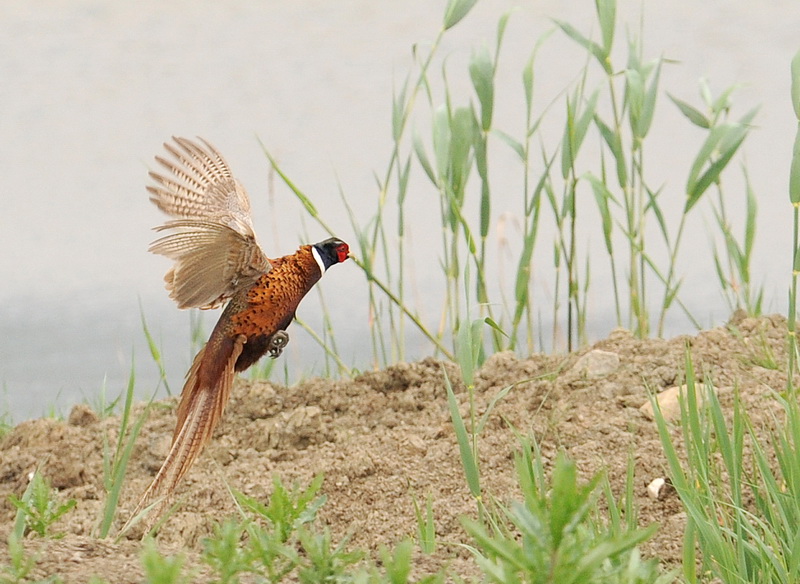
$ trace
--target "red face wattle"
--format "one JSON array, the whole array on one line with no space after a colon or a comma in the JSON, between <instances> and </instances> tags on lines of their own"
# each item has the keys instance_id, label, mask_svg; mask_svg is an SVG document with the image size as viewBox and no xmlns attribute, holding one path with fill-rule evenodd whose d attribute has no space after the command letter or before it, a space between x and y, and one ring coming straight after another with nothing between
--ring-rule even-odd
<instances>
[{"instance_id":1,"label":"red face wattle","mask_svg":"<svg viewBox=\"0 0 800 584\"><path fill-rule=\"evenodd\" d=\"M338 262L340 263L345 261L349 256L349 248L347 244L342 242L336 249Z\"/></svg>"}]
</instances>

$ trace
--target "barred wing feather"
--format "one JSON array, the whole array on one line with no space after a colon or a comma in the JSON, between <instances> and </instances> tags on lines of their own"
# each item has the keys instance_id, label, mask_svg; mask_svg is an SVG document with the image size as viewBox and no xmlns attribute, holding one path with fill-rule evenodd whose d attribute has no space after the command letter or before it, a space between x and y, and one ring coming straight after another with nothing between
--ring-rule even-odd
<instances>
[{"instance_id":1,"label":"barred wing feather","mask_svg":"<svg viewBox=\"0 0 800 584\"><path fill-rule=\"evenodd\" d=\"M165 275L167 289L180 308L213 308L226 301L241 287L251 285L264 273L270 269L269 261L257 243L251 220L249 198L244 188L232 175L229 167L217 150L206 141L195 142L185 138L173 137L174 143L165 143L165 148L173 158L156 157L157 161L169 174L149 173L155 184L147 187L151 200L161 210L176 219L157 227L156 231L170 232L151 244L150 251L163 255L175 261L174 267Z\"/></svg>"}]
</instances>

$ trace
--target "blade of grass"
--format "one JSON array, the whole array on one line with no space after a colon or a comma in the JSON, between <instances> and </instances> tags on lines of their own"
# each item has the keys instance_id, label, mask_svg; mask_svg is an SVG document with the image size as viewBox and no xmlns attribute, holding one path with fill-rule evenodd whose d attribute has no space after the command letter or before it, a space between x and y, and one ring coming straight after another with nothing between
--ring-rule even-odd
<instances>
[{"instance_id":1,"label":"blade of grass","mask_svg":"<svg viewBox=\"0 0 800 584\"><path fill-rule=\"evenodd\" d=\"M476 454L472 449L469 435L464 424L452 386L444 366L441 366L447 392L448 407L456 436L462 465L470 492L479 502L482 494L480 483L480 478L477 465Z\"/></svg>"}]
</instances>

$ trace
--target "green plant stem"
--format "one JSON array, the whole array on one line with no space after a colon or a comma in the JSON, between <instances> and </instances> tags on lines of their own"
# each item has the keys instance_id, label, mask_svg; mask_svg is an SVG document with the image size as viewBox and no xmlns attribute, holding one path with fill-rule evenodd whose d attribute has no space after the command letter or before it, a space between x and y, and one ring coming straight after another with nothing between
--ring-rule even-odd
<instances>
[{"instance_id":1,"label":"green plant stem","mask_svg":"<svg viewBox=\"0 0 800 584\"><path fill-rule=\"evenodd\" d=\"M453 353L446 348L437 337L433 335L421 321L418 316L411 312L407 306L399 301L399 300L386 285L372 274L361 260L355 257L350 257L365 273L370 282L374 283L417 327L436 347L447 359L454 360Z\"/></svg>"},{"instance_id":2,"label":"green plant stem","mask_svg":"<svg viewBox=\"0 0 800 584\"><path fill-rule=\"evenodd\" d=\"M327 356L333 359L336 363L340 373L352 378L352 371L341 359L334 348L330 347L318 333L313 329L303 320L299 317L295 316L295 320L299 326L305 330L319 345L325 352Z\"/></svg>"}]
</instances>

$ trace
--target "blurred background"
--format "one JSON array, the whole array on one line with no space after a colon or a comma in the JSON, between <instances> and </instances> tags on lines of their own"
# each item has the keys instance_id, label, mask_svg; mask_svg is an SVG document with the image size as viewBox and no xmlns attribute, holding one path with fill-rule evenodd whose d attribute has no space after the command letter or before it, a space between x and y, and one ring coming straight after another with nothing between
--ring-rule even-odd
<instances>
[{"instance_id":1,"label":"blurred background","mask_svg":"<svg viewBox=\"0 0 800 584\"><path fill-rule=\"evenodd\" d=\"M134 366L138 395L149 396L158 386L159 373L148 352L140 318L144 315L162 354L174 393L191 361L190 318L168 299L161 280L170 262L145 251L161 218L143 190L154 158L170 135L203 136L219 149L250 193L258 239L270 257L290 253L302 242L323 240L327 235L304 215L303 206L271 172L259 139L342 239L352 241L353 233L339 195L340 187L362 222L369 220L378 194L373 173L384 173L390 155L392 91L401 85L413 63L412 46L430 43L440 29L445 1L319 0L201 2L144 0L135 4L90 0L8 1L0 5L0 198L0 408L17 420L67 410L77 401L97 402L102 386L110 399L123 391ZM618 27L643 28L644 54L676 61L662 70L662 85L679 98L698 104L698 80L705 77L714 92L741 83L735 97L737 117L759 103L762 107L742 151L760 204L753 276L765 284L765 311L784 311L791 261L791 215L786 186L795 125L789 97L789 62L797 50L800 7L795 0L644 3L619 0ZM597 35L593 2L484 0L446 36L440 53L461 76L465 93L453 99L466 103L470 84L463 73L472 50L484 43L493 48L498 18L512 8L496 84L507 89L506 107L498 108L498 125L511 134L520 120L521 71L538 37L554 27L551 17L566 20L585 33ZM371 367L365 279L352 262L330 271L321 284L344 363L362 369ZM660 153L648 161L657 186L663 185L680 210L686 176L702 137L662 95L653 131ZM682 264L684 299L704 326L720 325L728 316L710 261L689 253ZM543 47L536 66L536 90L545 104L571 83L587 56L559 31ZM426 253L426 234L441 228L437 219L422 213L407 218L416 286L422 302L437 295L428 275L439 271L439 260ZM296 325L282 364L293 378L320 372L323 354ZM602 338L614 325L601 271L593 272L591 337ZM689 226L683 248L711 250L703 216ZM298 313L314 328L322 315L317 295L311 293ZM676 318L666 326L669 335L693 331L686 321ZM496 205L495 218L513 212L516 194ZM422 343L409 349L410 358L430 354L431 347ZM205 330L210 331L217 314L204 315ZM587 232L587 246L601 241ZM743 210L731 208L735 221Z\"/></svg>"}]
</instances>

